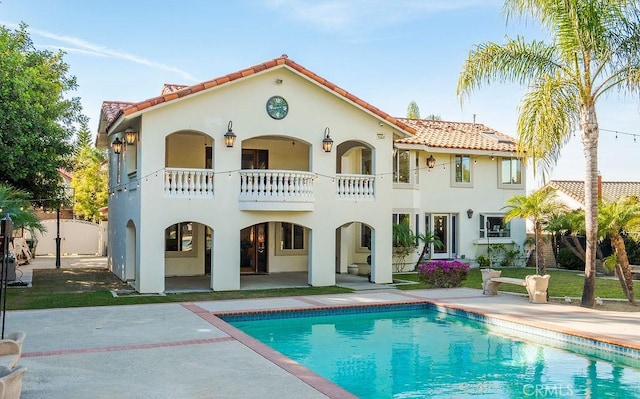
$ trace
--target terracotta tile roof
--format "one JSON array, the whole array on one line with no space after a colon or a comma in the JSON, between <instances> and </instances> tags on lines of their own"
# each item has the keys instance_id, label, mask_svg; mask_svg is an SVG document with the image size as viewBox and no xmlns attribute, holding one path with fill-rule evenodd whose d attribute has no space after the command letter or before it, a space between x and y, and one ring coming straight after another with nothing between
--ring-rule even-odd
<instances>
[{"instance_id":1,"label":"terracotta tile roof","mask_svg":"<svg viewBox=\"0 0 640 399\"><path fill-rule=\"evenodd\" d=\"M503 152L516 152L517 140L510 136L506 135L479 123L452 122L436 120L416 119L398 118L398 120L414 128L417 132L414 136L396 140L397 143L412 144L419 144L437 148L457 149L480 150Z\"/></svg>"},{"instance_id":2,"label":"terracotta tile roof","mask_svg":"<svg viewBox=\"0 0 640 399\"><path fill-rule=\"evenodd\" d=\"M622 198L629 196L636 196L640 197L640 182L620 182L602 181L602 199L606 202L614 202ZM584 205L584 181L562 180L552 180L546 185L553 187L569 196Z\"/></svg>"},{"instance_id":3,"label":"terracotta tile roof","mask_svg":"<svg viewBox=\"0 0 640 399\"><path fill-rule=\"evenodd\" d=\"M103 109L108 119L107 130L121 114L130 115L154 106L184 97L218 86L244 78L269 69L285 66L329 89L344 98L403 130L409 133L415 133L415 129L402 122L325 79L296 63L283 54L279 57L269 61L232 73L210 80L189 86L173 85L165 85L161 95L136 103L125 103L121 102L116 104L129 104L125 107L120 107L114 116L113 109L114 102L104 102ZM109 107L108 112L104 109L107 103Z\"/></svg>"},{"instance_id":4,"label":"terracotta tile roof","mask_svg":"<svg viewBox=\"0 0 640 399\"><path fill-rule=\"evenodd\" d=\"M102 112L107 121L107 124L110 125L120 116L124 109L134 104L134 103L130 102L114 101L104 101L102 105Z\"/></svg>"},{"instance_id":5,"label":"terracotta tile roof","mask_svg":"<svg viewBox=\"0 0 640 399\"><path fill-rule=\"evenodd\" d=\"M188 85L176 84L168 84L164 83L162 91L161 94L164 95L168 94L173 93L182 89L188 87Z\"/></svg>"}]
</instances>

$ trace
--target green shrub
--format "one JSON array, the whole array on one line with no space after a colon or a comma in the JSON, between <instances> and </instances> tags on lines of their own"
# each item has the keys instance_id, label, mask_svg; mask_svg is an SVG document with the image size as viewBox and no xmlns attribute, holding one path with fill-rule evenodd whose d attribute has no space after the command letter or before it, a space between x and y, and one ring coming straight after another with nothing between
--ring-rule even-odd
<instances>
[{"instance_id":1,"label":"green shrub","mask_svg":"<svg viewBox=\"0 0 640 399\"><path fill-rule=\"evenodd\" d=\"M573 253L570 249L566 248L561 248L558 252L557 258L557 262L559 265L561 267L572 270L584 270L584 261L583 261Z\"/></svg>"},{"instance_id":2,"label":"green shrub","mask_svg":"<svg viewBox=\"0 0 640 399\"><path fill-rule=\"evenodd\" d=\"M480 267L488 267L490 266L490 262L489 258L485 255L479 255L476 259L476 261Z\"/></svg>"}]
</instances>

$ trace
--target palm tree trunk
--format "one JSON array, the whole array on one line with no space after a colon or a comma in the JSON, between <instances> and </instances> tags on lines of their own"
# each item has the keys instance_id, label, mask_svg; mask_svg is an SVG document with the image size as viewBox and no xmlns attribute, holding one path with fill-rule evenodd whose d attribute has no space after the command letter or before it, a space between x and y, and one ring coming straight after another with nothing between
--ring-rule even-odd
<instances>
[{"instance_id":1,"label":"palm tree trunk","mask_svg":"<svg viewBox=\"0 0 640 399\"><path fill-rule=\"evenodd\" d=\"M535 226L536 248L536 269L538 275L546 275L546 268L544 258L544 254L542 248L543 244L542 227L541 223L539 221L535 221Z\"/></svg>"},{"instance_id":2,"label":"palm tree trunk","mask_svg":"<svg viewBox=\"0 0 640 399\"><path fill-rule=\"evenodd\" d=\"M414 270L417 271L423 258L425 255L428 249L429 244L427 243L425 243L422 250L420 255L417 260L415 265Z\"/></svg>"},{"instance_id":3,"label":"palm tree trunk","mask_svg":"<svg viewBox=\"0 0 640 399\"><path fill-rule=\"evenodd\" d=\"M584 262L585 260L585 253L583 248L575 234L572 234L568 237L571 237L571 242L566 235L561 235L561 241L565 246L567 248L575 255Z\"/></svg>"},{"instance_id":4,"label":"palm tree trunk","mask_svg":"<svg viewBox=\"0 0 640 399\"><path fill-rule=\"evenodd\" d=\"M585 260L585 277L582 297L581 306L593 308L595 304L595 287L596 265L597 239L598 222L597 218L598 212L598 186L597 182L598 172L598 159L597 155L599 130L594 105L583 105L580 114L580 126L583 132L582 137L584 157L585 157L585 173L584 192L585 214L586 245Z\"/></svg>"},{"instance_id":5,"label":"palm tree trunk","mask_svg":"<svg viewBox=\"0 0 640 399\"><path fill-rule=\"evenodd\" d=\"M628 299L632 304L636 303L633 283L632 274L630 268L625 246L623 238L618 233L611 236L611 243L615 250L619 266L620 264L621 278L620 282L623 286L623 290Z\"/></svg>"}]
</instances>

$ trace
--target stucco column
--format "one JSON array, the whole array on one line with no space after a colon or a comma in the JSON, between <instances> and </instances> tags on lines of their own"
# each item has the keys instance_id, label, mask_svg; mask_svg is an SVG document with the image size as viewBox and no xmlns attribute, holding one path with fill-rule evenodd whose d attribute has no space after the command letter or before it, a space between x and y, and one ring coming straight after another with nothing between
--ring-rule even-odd
<instances>
[{"instance_id":1,"label":"stucco column","mask_svg":"<svg viewBox=\"0 0 640 399\"><path fill-rule=\"evenodd\" d=\"M330 286L335 285L335 234L328 235L316 234L313 230L309 230L310 239L309 237L310 246L309 250L308 279L308 283L312 286ZM331 236L334 239L326 239Z\"/></svg>"},{"instance_id":2,"label":"stucco column","mask_svg":"<svg viewBox=\"0 0 640 399\"><path fill-rule=\"evenodd\" d=\"M163 293L165 288L165 265L164 230L159 223L156 224L148 222L146 230L148 231L143 240L140 241L140 246L139 250L140 258L140 272L136 281L136 288L139 293ZM145 226L141 226L141 231L145 230Z\"/></svg>"},{"instance_id":3,"label":"stucco column","mask_svg":"<svg viewBox=\"0 0 640 399\"><path fill-rule=\"evenodd\" d=\"M215 291L219 291L240 290L240 272L239 268L240 262L240 231L235 223L227 223L225 224L218 224L214 227L213 236L212 262L211 269L211 288Z\"/></svg>"},{"instance_id":4,"label":"stucco column","mask_svg":"<svg viewBox=\"0 0 640 399\"><path fill-rule=\"evenodd\" d=\"M371 281L380 284L393 283L392 268L392 252L391 248L392 236L392 227L390 223L386 223L387 227L380 228L380 226L372 230L372 238L371 236L372 247L371 251L374 256L372 256L371 275Z\"/></svg>"}]
</instances>

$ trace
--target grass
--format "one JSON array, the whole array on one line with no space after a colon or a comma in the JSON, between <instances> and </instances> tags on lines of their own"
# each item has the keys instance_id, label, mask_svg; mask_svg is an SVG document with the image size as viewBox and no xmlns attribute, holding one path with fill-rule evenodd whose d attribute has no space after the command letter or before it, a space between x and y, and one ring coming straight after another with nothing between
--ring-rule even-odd
<instances>
[{"instance_id":1,"label":"grass","mask_svg":"<svg viewBox=\"0 0 640 399\"><path fill-rule=\"evenodd\" d=\"M183 302L273 297L330 294L354 292L352 290L338 287L314 287L216 292L182 293L149 296L143 295L131 295L115 297L111 294L110 290L130 290L128 286L105 268L74 268L72 269L34 269L32 288L19 288L9 287L6 306L8 310L17 310L96 306L126 305L137 304Z\"/></svg>"},{"instance_id":2,"label":"grass","mask_svg":"<svg viewBox=\"0 0 640 399\"><path fill-rule=\"evenodd\" d=\"M565 270L547 270L547 273L551 276L548 290L550 297L581 297L584 283L584 276L575 271ZM619 280L610 278L602 278L598 277L596 280L596 287L595 296L605 299L626 299L622 291ZM535 274L535 268L495 268L502 271L501 277L523 278L527 275ZM480 269L474 267L470 272L462 286L464 287L482 289L482 279ZM500 284L500 291L526 294L526 288L510 284ZM418 275L414 273L394 275L394 278L403 280L414 281L418 282ZM397 287L404 290L413 289L423 289L426 287L422 284L411 284ZM635 293L640 292L640 282L634 282Z\"/></svg>"},{"instance_id":3,"label":"grass","mask_svg":"<svg viewBox=\"0 0 640 399\"><path fill-rule=\"evenodd\" d=\"M131 295L115 297L111 294L110 290L126 290L131 289L105 268L75 268L71 269L34 269L33 288L8 288L7 303L7 310L20 310L73 307L122 305L223 300L345 293L353 292L353 290L334 286L330 287L314 287L216 292L184 293L161 295ZM549 294L553 297L581 297L584 277L573 271L549 270L550 277ZM625 299L617 279L598 278L596 284L596 295L604 299ZM533 268L502 268L502 276L507 277L523 278L529 274L536 274ZM480 289L482 285L480 269L472 269L462 287ZM524 287L508 284L502 284L499 290L526 294ZM394 279L418 281L417 273L395 274ZM426 288L423 284L399 285L402 290ZM640 282L635 282L636 292L640 292Z\"/></svg>"}]
</instances>

